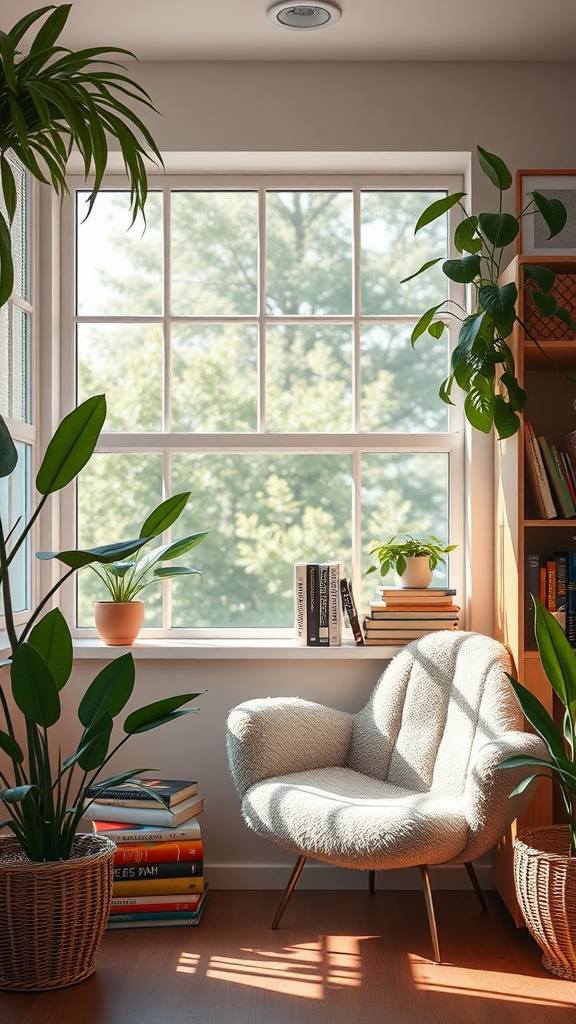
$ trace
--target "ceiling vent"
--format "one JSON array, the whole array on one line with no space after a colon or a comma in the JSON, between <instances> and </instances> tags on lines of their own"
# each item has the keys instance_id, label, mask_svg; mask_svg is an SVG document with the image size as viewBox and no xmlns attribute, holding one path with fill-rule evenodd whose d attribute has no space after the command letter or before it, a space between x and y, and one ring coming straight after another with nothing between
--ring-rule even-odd
<instances>
[{"instance_id":1,"label":"ceiling vent","mask_svg":"<svg viewBox=\"0 0 576 1024\"><path fill-rule=\"evenodd\" d=\"M273 4L267 11L268 18L275 24L291 29L302 30L318 29L337 22L341 16L341 11L337 4L327 0L320 0L322 2L310 3L305 0L297 0L291 3L282 0Z\"/></svg>"}]
</instances>

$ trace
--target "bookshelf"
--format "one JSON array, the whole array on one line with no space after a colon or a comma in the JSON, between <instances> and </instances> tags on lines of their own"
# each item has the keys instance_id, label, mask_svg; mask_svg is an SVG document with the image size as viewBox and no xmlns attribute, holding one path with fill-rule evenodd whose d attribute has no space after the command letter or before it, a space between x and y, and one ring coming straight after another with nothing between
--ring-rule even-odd
<instances>
[{"instance_id":1,"label":"bookshelf","mask_svg":"<svg viewBox=\"0 0 576 1024\"><path fill-rule=\"evenodd\" d=\"M525 472L524 433L522 428L514 437L495 443L495 634L511 651L518 679L537 696L551 714L555 713L551 689L542 671L533 635L530 602L525 585L526 556L531 553L546 556L556 550L576 549L576 519L540 520ZM565 435L576 428L576 384L563 378L525 335L517 323L510 343L516 362L518 378L528 394L524 415L533 425L536 434L544 434L548 441L564 448ZM519 317L561 368L576 375L576 338L562 336L564 328L555 331L556 337L545 336L549 331L539 325L531 299L525 288L523 264L547 265L559 276L574 277L576 294L576 255L572 257L517 256L502 276L502 284L515 281L519 295ZM521 830L559 820L561 812L555 801L551 782L541 779L528 810L514 824L493 853L492 876L496 887L518 925L523 923L515 895L513 876L513 837Z\"/></svg>"}]
</instances>

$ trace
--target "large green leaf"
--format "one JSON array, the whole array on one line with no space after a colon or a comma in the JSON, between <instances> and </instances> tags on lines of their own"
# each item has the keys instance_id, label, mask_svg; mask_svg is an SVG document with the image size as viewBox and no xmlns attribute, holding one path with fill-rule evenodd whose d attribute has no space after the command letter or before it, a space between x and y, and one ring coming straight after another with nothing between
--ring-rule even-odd
<instances>
[{"instance_id":1,"label":"large green leaf","mask_svg":"<svg viewBox=\"0 0 576 1024\"><path fill-rule=\"evenodd\" d=\"M41 656L48 666L51 672L58 690L62 689L70 677L73 663L73 648L70 630L62 614L59 609L54 609L46 614L33 628L28 638L29 643Z\"/></svg>"},{"instance_id":2,"label":"large green leaf","mask_svg":"<svg viewBox=\"0 0 576 1024\"><path fill-rule=\"evenodd\" d=\"M141 528L140 537L153 538L159 535L169 528L179 517L184 509L190 496L191 492L184 492L170 497L161 503L148 517Z\"/></svg>"},{"instance_id":3,"label":"large green leaf","mask_svg":"<svg viewBox=\"0 0 576 1024\"><path fill-rule=\"evenodd\" d=\"M181 556L194 548L203 541L208 534L207 532L201 532L160 546L154 549L137 562L136 572L140 573L144 568L148 568L160 561L164 561Z\"/></svg>"},{"instance_id":4,"label":"large green leaf","mask_svg":"<svg viewBox=\"0 0 576 1024\"><path fill-rule=\"evenodd\" d=\"M424 227L445 214L458 203L467 193L455 193L434 202L423 211L417 222L415 229L415 234Z\"/></svg>"},{"instance_id":5,"label":"large green leaf","mask_svg":"<svg viewBox=\"0 0 576 1024\"><path fill-rule=\"evenodd\" d=\"M541 291L546 292L550 291L555 281L555 273L548 267L537 265L523 264L522 266L525 274L533 279L536 283Z\"/></svg>"},{"instance_id":6,"label":"large green leaf","mask_svg":"<svg viewBox=\"0 0 576 1024\"><path fill-rule=\"evenodd\" d=\"M166 567L156 568L153 574L155 578L162 579L167 579L180 577L185 575L196 574L202 574L201 570L193 568L185 567L179 566L181 567Z\"/></svg>"},{"instance_id":7,"label":"large green leaf","mask_svg":"<svg viewBox=\"0 0 576 1024\"><path fill-rule=\"evenodd\" d=\"M554 316L558 308L558 303L556 298L552 294L541 292L535 289L532 289L531 294L534 302L539 311L543 316L548 317Z\"/></svg>"},{"instance_id":8,"label":"large green leaf","mask_svg":"<svg viewBox=\"0 0 576 1024\"><path fill-rule=\"evenodd\" d=\"M494 420L495 395L492 380L477 372L472 381L464 402L465 415L472 426L485 433L489 433L492 428Z\"/></svg>"},{"instance_id":9,"label":"large green leaf","mask_svg":"<svg viewBox=\"0 0 576 1024\"><path fill-rule=\"evenodd\" d=\"M570 644L562 628L554 616L545 608L541 602L533 599L535 614L535 633L543 668L552 687L560 699L564 707L568 708L576 702L576 653Z\"/></svg>"},{"instance_id":10,"label":"large green leaf","mask_svg":"<svg viewBox=\"0 0 576 1024\"><path fill-rule=\"evenodd\" d=\"M512 436L519 431L520 421L513 404L505 400L502 395L497 394L495 397L494 410L494 425L497 433L500 440Z\"/></svg>"},{"instance_id":11,"label":"large green leaf","mask_svg":"<svg viewBox=\"0 0 576 1024\"><path fill-rule=\"evenodd\" d=\"M483 309L489 312L493 318L498 324L503 323L508 323L511 317L515 312L515 305L518 295L516 286L514 282L510 282L501 286L494 284L490 284L481 286L478 291L478 300Z\"/></svg>"},{"instance_id":12,"label":"large green leaf","mask_svg":"<svg viewBox=\"0 0 576 1024\"><path fill-rule=\"evenodd\" d=\"M135 669L133 656L129 653L116 659L104 667L91 683L81 701L78 710L78 716L80 721L85 727L89 727L107 711L113 719L124 708L132 693L135 679Z\"/></svg>"},{"instance_id":13,"label":"large green leaf","mask_svg":"<svg viewBox=\"0 0 576 1024\"><path fill-rule=\"evenodd\" d=\"M562 760L565 756L563 740L553 720L538 698L511 676L508 676L524 715L546 743L553 758Z\"/></svg>"},{"instance_id":14,"label":"large green leaf","mask_svg":"<svg viewBox=\"0 0 576 1024\"><path fill-rule=\"evenodd\" d=\"M13 656L11 669L12 691L15 703L28 719L40 726L47 727L54 725L60 718L60 702L57 687L49 667L39 653L27 643L22 643L16 650Z\"/></svg>"},{"instance_id":15,"label":"large green leaf","mask_svg":"<svg viewBox=\"0 0 576 1024\"><path fill-rule=\"evenodd\" d=\"M513 242L516 238L519 232L519 224L516 218L510 214L504 213L480 213L479 218L480 227L483 233L490 243L499 248L504 248Z\"/></svg>"},{"instance_id":16,"label":"large green leaf","mask_svg":"<svg viewBox=\"0 0 576 1024\"><path fill-rule=\"evenodd\" d=\"M454 259L446 260L442 266L443 273L452 281L460 283L471 283L477 278L480 273L480 257L474 254L464 256L459 259Z\"/></svg>"},{"instance_id":17,"label":"large green leaf","mask_svg":"<svg viewBox=\"0 0 576 1024\"><path fill-rule=\"evenodd\" d=\"M13 472L18 460L18 453L4 420L0 415L0 478L9 476Z\"/></svg>"},{"instance_id":18,"label":"large green leaf","mask_svg":"<svg viewBox=\"0 0 576 1024\"><path fill-rule=\"evenodd\" d=\"M485 311L481 311L465 318L461 325L458 338L459 347L462 346L462 351L466 351L470 352L475 341L483 326L486 315Z\"/></svg>"},{"instance_id":19,"label":"large green leaf","mask_svg":"<svg viewBox=\"0 0 576 1024\"><path fill-rule=\"evenodd\" d=\"M403 279L398 283L402 284L406 283L411 280L412 280L420 275L425 272L440 261L442 257L439 257L428 261L424 264L415 272L409 276Z\"/></svg>"},{"instance_id":20,"label":"large green leaf","mask_svg":"<svg viewBox=\"0 0 576 1024\"><path fill-rule=\"evenodd\" d=\"M502 191L506 191L511 187L513 179L511 173L502 159L477 145L477 152L480 166L484 172L493 184Z\"/></svg>"},{"instance_id":21,"label":"large green leaf","mask_svg":"<svg viewBox=\"0 0 576 1024\"><path fill-rule=\"evenodd\" d=\"M55 492L71 482L91 458L106 416L106 401L103 394L88 399L63 419L49 444L36 478L36 486L39 492L45 495Z\"/></svg>"},{"instance_id":22,"label":"large green leaf","mask_svg":"<svg viewBox=\"0 0 576 1024\"><path fill-rule=\"evenodd\" d=\"M4 305L10 297L12 293L14 285L14 266L13 262L10 229L2 212L0 210L0 307Z\"/></svg>"},{"instance_id":23,"label":"large green leaf","mask_svg":"<svg viewBox=\"0 0 576 1024\"><path fill-rule=\"evenodd\" d=\"M415 343L421 336L427 332L434 317L444 303L439 303L426 311L420 318L413 329L411 336L411 342L413 348Z\"/></svg>"},{"instance_id":24,"label":"large green leaf","mask_svg":"<svg viewBox=\"0 0 576 1024\"><path fill-rule=\"evenodd\" d=\"M124 731L128 734L142 732L156 727L171 718L175 712L185 704L201 695L204 691L174 696L147 705L131 713L124 722ZM187 711L197 711L197 709L187 709Z\"/></svg>"},{"instance_id":25,"label":"large green leaf","mask_svg":"<svg viewBox=\"0 0 576 1024\"><path fill-rule=\"evenodd\" d=\"M12 760L19 764L22 764L24 760L24 754L20 746L14 737L0 730L0 749L4 751L10 758Z\"/></svg>"},{"instance_id":26,"label":"large green leaf","mask_svg":"<svg viewBox=\"0 0 576 1024\"><path fill-rule=\"evenodd\" d=\"M473 254L478 253L482 247L482 240L478 235L477 231L478 225L478 218L475 216L470 216L462 221L457 227L454 233L454 243L456 248L460 253L465 252Z\"/></svg>"},{"instance_id":27,"label":"large green leaf","mask_svg":"<svg viewBox=\"0 0 576 1024\"><path fill-rule=\"evenodd\" d=\"M81 749L78 752L78 764L85 771L92 771L100 768L106 758L108 753L113 725L111 714L104 713L101 718L92 723L85 733Z\"/></svg>"},{"instance_id":28,"label":"large green leaf","mask_svg":"<svg viewBox=\"0 0 576 1024\"><path fill-rule=\"evenodd\" d=\"M536 191L532 193L534 201L539 211L546 223L550 233L548 239L556 236L565 226L567 219L567 212L563 203L559 200L554 198L550 199Z\"/></svg>"},{"instance_id":29,"label":"large green leaf","mask_svg":"<svg viewBox=\"0 0 576 1024\"><path fill-rule=\"evenodd\" d=\"M84 550L72 550L60 552L37 552L36 557L41 560L57 559L71 568L78 569L94 563L101 564L112 563L139 550L149 538L139 538L131 540Z\"/></svg>"}]
</instances>

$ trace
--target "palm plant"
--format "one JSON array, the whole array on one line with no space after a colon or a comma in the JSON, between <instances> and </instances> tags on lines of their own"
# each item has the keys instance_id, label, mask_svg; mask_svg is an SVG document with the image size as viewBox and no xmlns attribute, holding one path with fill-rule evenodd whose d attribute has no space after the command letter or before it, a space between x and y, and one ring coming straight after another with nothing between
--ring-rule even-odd
<instances>
[{"instance_id":1,"label":"palm plant","mask_svg":"<svg viewBox=\"0 0 576 1024\"><path fill-rule=\"evenodd\" d=\"M147 193L147 176L144 158L148 157L161 164L160 153L148 129L131 107L140 104L154 111L151 100L144 89L119 70L124 67L109 56L135 56L127 49L100 46L71 52L57 42L67 22L72 4L46 6L25 16L8 32L0 32L0 175L5 211L0 210L0 307L7 301L12 291L14 279L10 227L16 211L16 188L14 176L7 153L11 151L38 181L51 185L60 197L67 193L66 168L73 146L82 156L86 178L93 171L94 178L88 201L89 213L100 187L108 161L109 137L118 140L130 188L130 207L133 220L144 211ZM18 48L28 29L48 14L25 55Z\"/></svg>"},{"instance_id":2,"label":"palm plant","mask_svg":"<svg viewBox=\"0 0 576 1024\"><path fill-rule=\"evenodd\" d=\"M559 729L546 709L534 694L511 676L509 677L525 717L543 739L548 749L550 760L522 755L509 757L496 767L500 768L532 766L537 770L526 778L511 792L511 796L521 793L537 776L552 777L560 789L568 820L570 837L570 857L576 857L576 652L571 646L561 626L553 615L536 599L532 596L535 612L535 633L541 661L547 678L564 709L563 727Z\"/></svg>"}]
</instances>

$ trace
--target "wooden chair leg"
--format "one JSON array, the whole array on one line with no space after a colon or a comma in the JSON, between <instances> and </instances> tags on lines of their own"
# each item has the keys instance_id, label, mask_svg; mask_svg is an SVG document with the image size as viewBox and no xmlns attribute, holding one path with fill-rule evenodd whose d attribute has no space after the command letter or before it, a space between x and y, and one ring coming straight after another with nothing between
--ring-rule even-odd
<instances>
[{"instance_id":1,"label":"wooden chair leg","mask_svg":"<svg viewBox=\"0 0 576 1024\"><path fill-rule=\"evenodd\" d=\"M370 894L374 894L375 890L375 870L368 870L368 886Z\"/></svg>"},{"instance_id":2,"label":"wooden chair leg","mask_svg":"<svg viewBox=\"0 0 576 1024\"><path fill-rule=\"evenodd\" d=\"M481 905L482 910L485 912L488 910L484 895L477 878L472 862L465 862L465 866L467 873Z\"/></svg>"},{"instance_id":3,"label":"wooden chair leg","mask_svg":"<svg viewBox=\"0 0 576 1024\"><path fill-rule=\"evenodd\" d=\"M439 946L436 922L429 873L427 865L420 865L421 874L424 886L424 892L429 923L435 959L437 963L441 963L440 950Z\"/></svg>"},{"instance_id":4,"label":"wooden chair leg","mask_svg":"<svg viewBox=\"0 0 576 1024\"><path fill-rule=\"evenodd\" d=\"M289 881L277 910L271 926L273 930L277 929L291 895L307 858L306 856L302 855L298 858Z\"/></svg>"}]
</instances>

